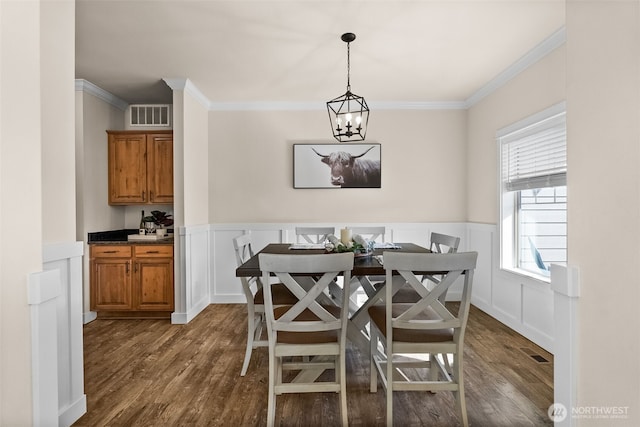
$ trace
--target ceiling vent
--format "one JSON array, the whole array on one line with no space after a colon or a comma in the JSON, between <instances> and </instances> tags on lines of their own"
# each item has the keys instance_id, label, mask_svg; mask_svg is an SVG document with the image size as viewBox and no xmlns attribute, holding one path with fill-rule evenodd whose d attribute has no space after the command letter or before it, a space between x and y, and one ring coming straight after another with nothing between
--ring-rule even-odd
<instances>
[{"instance_id":1,"label":"ceiling vent","mask_svg":"<svg viewBox=\"0 0 640 427\"><path fill-rule=\"evenodd\" d=\"M170 122L171 112L169 104L162 104L164 105L156 104L149 105L139 104L130 105L130 126L134 127L139 126L164 126L162 127L170 126Z\"/></svg>"}]
</instances>

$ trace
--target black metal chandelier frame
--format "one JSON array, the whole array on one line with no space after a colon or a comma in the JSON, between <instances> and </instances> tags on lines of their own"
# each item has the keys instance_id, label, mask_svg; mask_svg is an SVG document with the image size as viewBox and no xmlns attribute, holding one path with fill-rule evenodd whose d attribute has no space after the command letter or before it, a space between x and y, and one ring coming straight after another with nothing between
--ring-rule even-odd
<instances>
[{"instance_id":1,"label":"black metal chandelier frame","mask_svg":"<svg viewBox=\"0 0 640 427\"><path fill-rule=\"evenodd\" d=\"M356 36L352 33L346 33L341 36L341 40L347 43L347 88L346 93L327 102L327 108L332 128L333 136L340 142L363 141L365 139L368 123L369 113L369 109L364 98L351 92L350 79L350 43L355 40Z\"/></svg>"}]
</instances>

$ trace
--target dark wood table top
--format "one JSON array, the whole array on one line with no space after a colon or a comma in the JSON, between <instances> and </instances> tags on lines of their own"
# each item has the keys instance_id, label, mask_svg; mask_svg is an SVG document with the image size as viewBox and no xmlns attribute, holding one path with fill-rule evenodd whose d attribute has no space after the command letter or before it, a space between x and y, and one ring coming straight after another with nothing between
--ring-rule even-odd
<instances>
[{"instance_id":1,"label":"dark wood table top","mask_svg":"<svg viewBox=\"0 0 640 427\"><path fill-rule=\"evenodd\" d=\"M417 253L428 253L432 251L421 246L411 243L395 243L401 248L397 249L375 249L372 256L355 257L354 266L352 272L352 276L362 276L385 275L385 271L383 267L373 256L379 255L386 251ZM282 254L322 254L328 252L323 249L288 249L292 245L286 242L282 244L269 244L262 250L236 269L236 277L253 277L262 275L259 268L258 255L259 253Z\"/></svg>"}]
</instances>

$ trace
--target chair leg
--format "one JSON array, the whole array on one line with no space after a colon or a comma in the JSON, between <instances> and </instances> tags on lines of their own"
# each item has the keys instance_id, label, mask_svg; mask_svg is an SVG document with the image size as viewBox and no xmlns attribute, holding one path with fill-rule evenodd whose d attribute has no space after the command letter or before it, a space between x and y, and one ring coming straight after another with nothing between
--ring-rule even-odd
<instances>
[{"instance_id":1,"label":"chair leg","mask_svg":"<svg viewBox=\"0 0 640 427\"><path fill-rule=\"evenodd\" d=\"M339 360L339 364L338 369L336 372L336 378L340 383L340 401L341 407L340 407L342 423L343 427L348 427L347 399L346 394L346 360L345 352L344 348L340 351Z\"/></svg>"},{"instance_id":2,"label":"chair leg","mask_svg":"<svg viewBox=\"0 0 640 427\"><path fill-rule=\"evenodd\" d=\"M370 393L377 393L377 369L375 364L374 355L376 354L377 344L377 335L374 330L375 327L370 323Z\"/></svg>"},{"instance_id":3,"label":"chair leg","mask_svg":"<svg viewBox=\"0 0 640 427\"><path fill-rule=\"evenodd\" d=\"M387 347L386 352L387 353L386 370L387 385L386 390L386 415L387 420L386 425L388 427L392 427L393 423L393 355L391 347Z\"/></svg>"},{"instance_id":4,"label":"chair leg","mask_svg":"<svg viewBox=\"0 0 640 427\"><path fill-rule=\"evenodd\" d=\"M244 360L243 365L241 371L241 376L245 376L249 365L252 353L254 342L254 337L256 326L256 318L255 314L251 308L248 311L248 321L247 338L247 342Z\"/></svg>"},{"instance_id":5,"label":"chair leg","mask_svg":"<svg viewBox=\"0 0 640 427\"><path fill-rule=\"evenodd\" d=\"M275 424L275 398L276 400L275 392L276 370L277 368L276 363L276 359L274 354L274 350L270 346L269 357L269 379L268 396L267 419L267 427L273 427Z\"/></svg>"},{"instance_id":6,"label":"chair leg","mask_svg":"<svg viewBox=\"0 0 640 427\"><path fill-rule=\"evenodd\" d=\"M456 399L456 404L462 425L466 427L468 426L468 419L467 415L465 398L464 393L464 386L462 364L462 359L461 361L462 354L456 353L454 356L453 377L454 381L458 384L458 390L454 392L454 396Z\"/></svg>"}]
</instances>

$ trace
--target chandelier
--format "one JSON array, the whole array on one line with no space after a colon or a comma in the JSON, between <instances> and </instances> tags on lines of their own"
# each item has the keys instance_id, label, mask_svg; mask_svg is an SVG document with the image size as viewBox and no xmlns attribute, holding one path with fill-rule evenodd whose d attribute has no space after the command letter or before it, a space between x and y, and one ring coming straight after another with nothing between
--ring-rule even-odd
<instances>
[{"instance_id":1,"label":"chandelier","mask_svg":"<svg viewBox=\"0 0 640 427\"><path fill-rule=\"evenodd\" d=\"M362 141L365 139L369 114L369 109L364 98L351 92L350 81L350 43L355 40L356 36L352 33L346 33L341 36L341 40L347 43L347 86L345 94L338 97L327 102L327 107L331 124L333 135L339 142Z\"/></svg>"}]
</instances>

